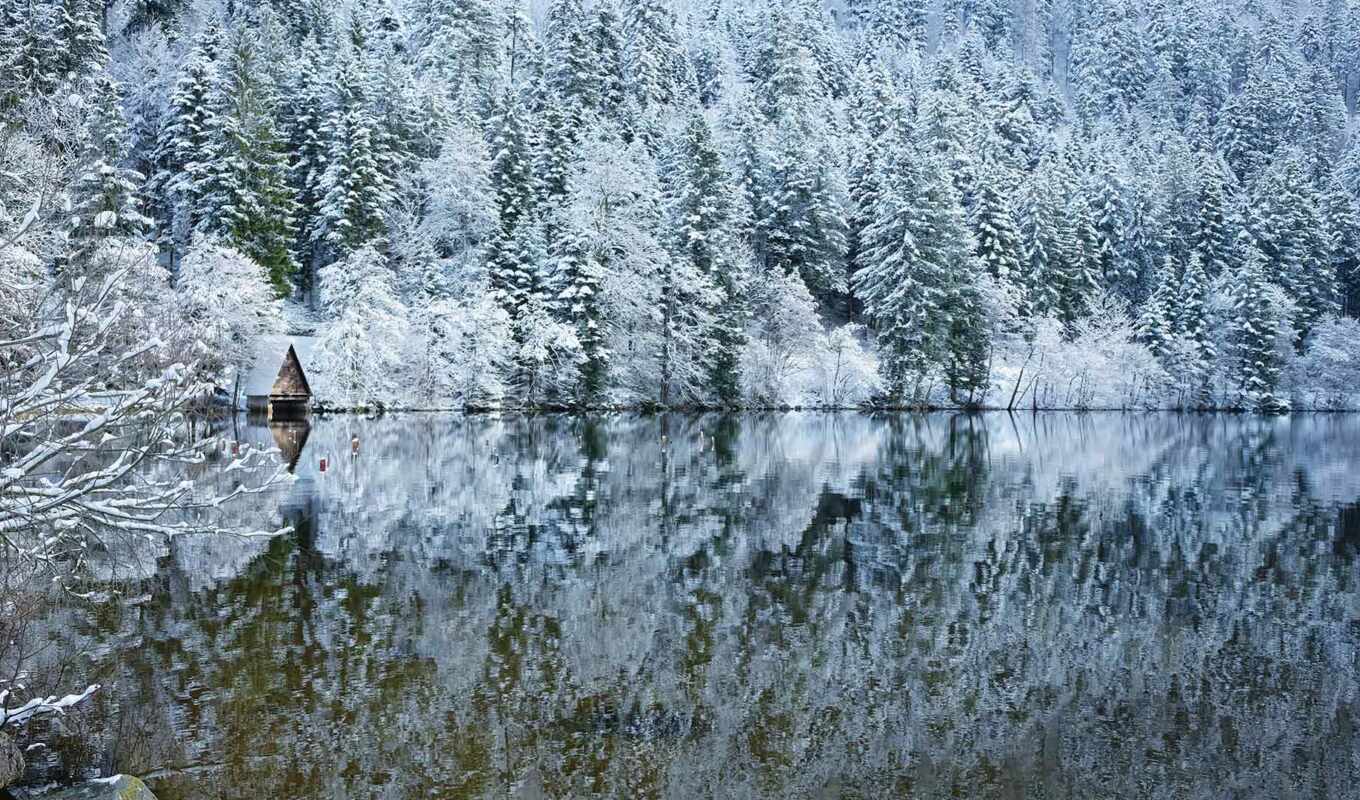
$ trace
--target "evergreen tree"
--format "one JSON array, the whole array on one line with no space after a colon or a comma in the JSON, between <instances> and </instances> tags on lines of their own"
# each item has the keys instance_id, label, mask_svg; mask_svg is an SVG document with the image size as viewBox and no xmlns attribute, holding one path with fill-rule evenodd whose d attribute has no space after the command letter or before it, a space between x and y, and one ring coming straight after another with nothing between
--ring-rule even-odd
<instances>
[{"instance_id":1,"label":"evergreen tree","mask_svg":"<svg viewBox=\"0 0 1360 800\"><path fill-rule=\"evenodd\" d=\"M1153 291L1144 304L1136 325L1138 337L1164 366L1169 367L1173 341L1177 332L1179 291L1180 287L1175 266L1169 257L1156 272L1153 279Z\"/></svg>"},{"instance_id":2,"label":"evergreen tree","mask_svg":"<svg viewBox=\"0 0 1360 800\"><path fill-rule=\"evenodd\" d=\"M607 345L602 297L605 269L598 258L589 233L571 219L558 223L559 234L552 248L552 259L555 270L554 280L558 288L557 301L562 315L576 332L582 354L576 398L578 402L590 404L599 399L607 387L610 354Z\"/></svg>"},{"instance_id":3,"label":"evergreen tree","mask_svg":"<svg viewBox=\"0 0 1360 800\"><path fill-rule=\"evenodd\" d=\"M884 377L892 402L924 403L924 388L935 364L964 362L975 356L981 349L954 339L955 321L968 318L968 292L974 277L973 244L957 194L941 158L901 144L892 156L883 194L875 205L874 222L865 233L865 263L855 274L855 290L877 334ZM955 370L958 375L972 370Z\"/></svg>"},{"instance_id":4,"label":"evergreen tree","mask_svg":"<svg viewBox=\"0 0 1360 800\"><path fill-rule=\"evenodd\" d=\"M197 227L199 232L219 236L264 267L277 294L286 295L299 268L292 249L296 233L295 218L297 206L289 181L288 166L281 136L276 129L274 89L258 65L254 46L248 36L237 36L225 61L221 78L211 94L213 126L205 155L207 163L206 185Z\"/></svg>"},{"instance_id":5,"label":"evergreen tree","mask_svg":"<svg viewBox=\"0 0 1360 800\"><path fill-rule=\"evenodd\" d=\"M692 113L675 146L672 158L673 179L667 191L668 213L673 232L668 292L677 302L706 305L690 316L685 309L674 323L699 325L702 319L712 318L712 324L702 335L708 359L708 385L713 397L724 406L740 403L740 356L748 311L743 293L743 271L734 226L733 192L707 122L699 113Z\"/></svg>"},{"instance_id":6,"label":"evergreen tree","mask_svg":"<svg viewBox=\"0 0 1360 800\"><path fill-rule=\"evenodd\" d=\"M623 16L622 23L624 38L623 58L625 76L639 108L645 111L658 107L672 104L677 98L682 81L683 57L675 32L675 23L670 11L660 0L622 0Z\"/></svg>"},{"instance_id":7,"label":"evergreen tree","mask_svg":"<svg viewBox=\"0 0 1360 800\"><path fill-rule=\"evenodd\" d=\"M279 109L290 158L289 181L296 204L296 234L292 249L301 259L297 283L301 294L310 301L316 301L317 273L324 248L312 238L314 227L313 221L319 218L324 192L322 181L326 169L327 145L325 130L328 96L330 91L329 66L316 42L305 41L285 93L288 102L282 102Z\"/></svg>"},{"instance_id":8,"label":"evergreen tree","mask_svg":"<svg viewBox=\"0 0 1360 800\"><path fill-rule=\"evenodd\" d=\"M766 190L768 201L759 225L764 246L761 253L766 268L799 275L815 294L826 297L846 290L845 241L847 225L844 208L844 189L836 184L830 156L824 148L818 156L810 152L812 142L796 128L782 128L776 144Z\"/></svg>"},{"instance_id":9,"label":"evergreen tree","mask_svg":"<svg viewBox=\"0 0 1360 800\"><path fill-rule=\"evenodd\" d=\"M327 140L326 166L318 186L321 197L311 236L332 258L344 257L365 245L382 243L386 235L386 213L395 197L391 174L392 154L383 147L377 134L378 123L367 107L362 75L354 59L341 60L327 104L324 132Z\"/></svg>"},{"instance_id":10,"label":"evergreen tree","mask_svg":"<svg viewBox=\"0 0 1360 800\"><path fill-rule=\"evenodd\" d=\"M3 17L0 21L0 111L7 111L29 97L42 97L51 95L64 77L56 60L60 46L56 40L54 18L58 9L44 0L4 0Z\"/></svg>"},{"instance_id":11,"label":"evergreen tree","mask_svg":"<svg viewBox=\"0 0 1360 800\"><path fill-rule=\"evenodd\" d=\"M1200 153L1196 178L1196 227L1193 244L1194 250L1209 277L1214 278L1226 271L1230 267L1229 258L1233 251L1234 223L1240 222L1230 218L1231 213L1228 181L1231 177L1226 165L1219 156L1211 153Z\"/></svg>"},{"instance_id":12,"label":"evergreen tree","mask_svg":"<svg viewBox=\"0 0 1360 800\"><path fill-rule=\"evenodd\" d=\"M109 237L133 237L143 235L151 222L141 213L137 194L143 176L123 166L126 160L126 126L119 104L119 86L105 75L101 74L85 79L82 85L87 110L79 174L72 188L68 230L68 237L72 245L72 263L79 270L85 269L100 243Z\"/></svg>"},{"instance_id":13,"label":"evergreen tree","mask_svg":"<svg viewBox=\"0 0 1360 800\"><path fill-rule=\"evenodd\" d=\"M970 218L976 244L976 254L979 261L990 274L1001 279L1015 281L1021 278L1021 258L1023 247L1007 187L1003 186L1001 165L984 161L979 172L979 179Z\"/></svg>"},{"instance_id":14,"label":"evergreen tree","mask_svg":"<svg viewBox=\"0 0 1360 800\"><path fill-rule=\"evenodd\" d=\"M502 26L498 20L498 4L493 0L428 0L418 5L413 22L417 47L417 61L424 69L440 76L444 85L460 92L465 85L481 92L489 91L502 64Z\"/></svg>"},{"instance_id":15,"label":"evergreen tree","mask_svg":"<svg viewBox=\"0 0 1360 800\"><path fill-rule=\"evenodd\" d=\"M53 16L53 43L57 49L52 55L52 66L59 79L74 80L102 69L108 61L108 53L102 28L103 8L102 0L55 0L55 12Z\"/></svg>"},{"instance_id":16,"label":"evergreen tree","mask_svg":"<svg viewBox=\"0 0 1360 800\"><path fill-rule=\"evenodd\" d=\"M1088 191L1090 208L1096 232L1096 255L1102 282L1107 286L1114 286L1130 278L1127 265L1123 261L1123 253L1130 223L1125 186L1117 168L1111 159L1105 158L1098 163L1097 172L1092 176Z\"/></svg>"},{"instance_id":17,"label":"evergreen tree","mask_svg":"<svg viewBox=\"0 0 1360 800\"><path fill-rule=\"evenodd\" d=\"M535 182L531 148L520 104L512 99L495 122L492 144L491 180L496 200L498 230L494 238L491 269L492 287L513 321L524 300L518 288L524 282L518 276L526 262L526 242L530 242L530 233L536 230L532 224L535 201Z\"/></svg>"},{"instance_id":18,"label":"evergreen tree","mask_svg":"<svg viewBox=\"0 0 1360 800\"><path fill-rule=\"evenodd\" d=\"M1265 257L1250 242L1243 245L1242 265L1236 275L1232 325L1232 337L1237 365L1236 373L1241 391L1241 402L1247 407L1266 413L1288 411L1288 403L1276 394L1282 367L1276 345L1275 313L1269 296Z\"/></svg>"},{"instance_id":19,"label":"evergreen tree","mask_svg":"<svg viewBox=\"0 0 1360 800\"><path fill-rule=\"evenodd\" d=\"M218 57L220 46L220 33L211 22L199 37L181 69L171 93L169 107L157 145L158 155L156 160L163 171L154 178L153 188L171 198L166 204L175 209L171 225L174 236L181 245L186 244L199 225L209 187L209 178L212 166L209 160L210 145L219 127L212 100L219 81Z\"/></svg>"},{"instance_id":20,"label":"evergreen tree","mask_svg":"<svg viewBox=\"0 0 1360 800\"><path fill-rule=\"evenodd\" d=\"M1217 355L1207 307L1209 278L1198 255L1192 252L1185 267L1175 308L1174 319L1176 328L1185 341L1189 343L1192 361L1178 366L1188 371L1199 390L1194 400L1197 406L1207 406L1212 398L1210 379Z\"/></svg>"},{"instance_id":21,"label":"evergreen tree","mask_svg":"<svg viewBox=\"0 0 1360 800\"><path fill-rule=\"evenodd\" d=\"M1339 179L1334 177L1329 183L1323 199L1323 211L1326 222L1326 228L1331 240L1331 270L1337 281L1339 299L1344 313L1350 316L1360 315L1360 201L1342 186Z\"/></svg>"},{"instance_id":22,"label":"evergreen tree","mask_svg":"<svg viewBox=\"0 0 1360 800\"><path fill-rule=\"evenodd\" d=\"M590 63L595 72L588 78L597 87L599 112L605 117L617 120L625 101L627 88L624 69L624 47L622 37L622 23L612 3L602 1L592 10L587 32L587 40L592 51Z\"/></svg>"},{"instance_id":23,"label":"evergreen tree","mask_svg":"<svg viewBox=\"0 0 1360 800\"><path fill-rule=\"evenodd\" d=\"M868 38L877 47L892 50L906 51L914 46L925 46L928 18L928 3L924 0L877 0L872 4L868 25Z\"/></svg>"}]
</instances>

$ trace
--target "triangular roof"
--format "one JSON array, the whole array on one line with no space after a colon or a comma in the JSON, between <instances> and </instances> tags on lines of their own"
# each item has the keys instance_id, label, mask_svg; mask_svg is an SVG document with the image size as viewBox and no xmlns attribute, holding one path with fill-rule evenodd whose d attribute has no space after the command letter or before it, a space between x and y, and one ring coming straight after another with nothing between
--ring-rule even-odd
<instances>
[{"instance_id":1,"label":"triangular roof","mask_svg":"<svg viewBox=\"0 0 1360 800\"><path fill-rule=\"evenodd\" d=\"M257 344L255 362L243 381L243 394L248 397L261 397L270 395L289 358L296 359L303 383L310 394L311 390L306 375L306 366L310 361L317 341L314 337L292 336L262 336Z\"/></svg>"}]
</instances>

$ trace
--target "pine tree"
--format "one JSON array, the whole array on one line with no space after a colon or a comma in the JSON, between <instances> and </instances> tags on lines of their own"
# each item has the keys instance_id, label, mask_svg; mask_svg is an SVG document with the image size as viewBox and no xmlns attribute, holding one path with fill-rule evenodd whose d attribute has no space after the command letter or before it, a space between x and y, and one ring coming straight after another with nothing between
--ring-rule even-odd
<instances>
[{"instance_id":1,"label":"pine tree","mask_svg":"<svg viewBox=\"0 0 1360 800\"><path fill-rule=\"evenodd\" d=\"M490 268L493 289L513 321L523 304L521 273L528 259L536 256L523 254L532 243L530 234L543 232L534 226L535 186L531 147L523 117L524 111L517 101L511 99L493 125L491 180L496 199L498 230L494 237Z\"/></svg>"},{"instance_id":2,"label":"pine tree","mask_svg":"<svg viewBox=\"0 0 1360 800\"><path fill-rule=\"evenodd\" d=\"M595 71L588 79L594 83L598 96L599 111L607 118L617 120L624 104L627 90L624 68L624 47L622 37L622 23L613 5L607 2L598 4L592 11L587 32L587 39L592 52L591 63Z\"/></svg>"},{"instance_id":3,"label":"pine tree","mask_svg":"<svg viewBox=\"0 0 1360 800\"><path fill-rule=\"evenodd\" d=\"M321 243L313 241L314 220L319 219L324 192L322 182L326 167L327 145L325 131L327 100L331 86L328 76L330 65L317 44L309 40L304 42L294 70L284 93L288 101L280 104L280 114L290 160L289 181L296 204L296 234L292 248L301 260L297 283L301 295L314 303L318 286L317 274L323 249Z\"/></svg>"},{"instance_id":4,"label":"pine tree","mask_svg":"<svg viewBox=\"0 0 1360 800\"><path fill-rule=\"evenodd\" d=\"M1023 247L1007 187L1003 187L1003 173L1001 165L984 160L979 171L979 179L970 218L976 244L976 256L985 269L993 276L1005 280L1018 281L1021 277L1021 256Z\"/></svg>"},{"instance_id":5,"label":"pine tree","mask_svg":"<svg viewBox=\"0 0 1360 800\"><path fill-rule=\"evenodd\" d=\"M670 12L660 0L623 0L624 59L624 73L638 107L645 112L659 106L666 106L674 103L680 91L684 58L676 37L674 20Z\"/></svg>"},{"instance_id":6,"label":"pine tree","mask_svg":"<svg viewBox=\"0 0 1360 800\"><path fill-rule=\"evenodd\" d=\"M1297 312L1293 321L1298 336L1297 343L1301 348L1314 323L1336 309L1336 283L1330 241L1319 198L1313 184L1306 179L1305 157L1296 154L1273 165L1257 184L1249 228L1256 248L1264 258L1267 268L1295 302Z\"/></svg>"},{"instance_id":7,"label":"pine tree","mask_svg":"<svg viewBox=\"0 0 1360 800\"><path fill-rule=\"evenodd\" d=\"M1097 235L1096 252L1102 283L1107 286L1114 286L1129 279L1128 267L1123 260L1123 251L1130 224L1125 185L1112 159L1106 158L1100 161L1097 172L1092 177L1088 193L1091 212Z\"/></svg>"},{"instance_id":8,"label":"pine tree","mask_svg":"<svg viewBox=\"0 0 1360 800\"><path fill-rule=\"evenodd\" d=\"M363 91L364 78L353 59L343 59L339 65L333 89L328 99L324 132L327 140L326 166L318 187L321 194L317 217L313 222L311 239L333 258L342 258L366 245L381 243L387 234L386 215L394 197L391 170L392 154L383 147L377 136L378 123L368 109Z\"/></svg>"},{"instance_id":9,"label":"pine tree","mask_svg":"<svg viewBox=\"0 0 1360 800\"><path fill-rule=\"evenodd\" d=\"M517 221L513 228L494 242L489 267L491 290L508 314L513 325L522 330L525 309L533 301L549 306L548 281L550 275L548 247L543 221L531 214Z\"/></svg>"},{"instance_id":10,"label":"pine tree","mask_svg":"<svg viewBox=\"0 0 1360 800\"><path fill-rule=\"evenodd\" d=\"M573 122L579 126L586 114L598 111L601 105L602 70L596 59L596 53L589 38L587 15L581 0L554 0L549 9L545 44L549 58L547 86L554 95L552 100L571 110Z\"/></svg>"},{"instance_id":11,"label":"pine tree","mask_svg":"<svg viewBox=\"0 0 1360 800\"><path fill-rule=\"evenodd\" d=\"M163 171L154 178L153 187L170 198L169 206L175 209L171 223L175 239L185 245L201 222L212 164L208 160L210 144L219 126L212 100L219 81L219 65L220 33L211 22L198 39L182 67L171 93L169 109L164 117L165 123L157 144L157 162Z\"/></svg>"},{"instance_id":12,"label":"pine tree","mask_svg":"<svg viewBox=\"0 0 1360 800\"><path fill-rule=\"evenodd\" d=\"M596 402L606 390L611 355L607 346L602 293L606 270L598 258L589 233L573 220L563 220L556 226L559 232L551 256L555 271L554 282L558 289L556 301L561 315L575 330L582 351L576 400L585 404Z\"/></svg>"},{"instance_id":13,"label":"pine tree","mask_svg":"<svg viewBox=\"0 0 1360 800\"><path fill-rule=\"evenodd\" d=\"M1246 406L1265 413L1275 413L1288 410L1288 403L1276 394L1282 367L1276 345L1275 317L1268 291L1266 258L1252 245L1246 242L1243 246L1242 264L1237 274L1233 311L1232 334L1242 403Z\"/></svg>"},{"instance_id":14,"label":"pine tree","mask_svg":"<svg viewBox=\"0 0 1360 800\"><path fill-rule=\"evenodd\" d=\"M713 325L701 333L708 359L708 385L713 397L722 405L737 405L740 401L740 358L748 309L742 286L745 265L740 261L734 222L733 191L707 123L701 114L692 112L672 154L673 179L667 190L667 209L673 232L668 292L679 303L704 305L695 311L680 309L674 324L700 325L700 321L711 317ZM691 288L694 283L712 285L713 291Z\"/></svg>"},{"instance_id":15,"label":"pine tree","mask_svg":"<svg viewBox=\"0 0 1360 800\"><path fill-rule=\"evenodd\" d=\"M974 277L973 244L953 182L940 158L901 144L892 156L883 195L875 205L874 222L865 233L865 265L855 273L854 288L876 332L880 345L882 371L893 402L924 403L923 387L931 371L940 365L968 361L980 349L954 340L955 320L968 319L968 290Z\"/></svg>"},{"instance_id":16,"label":"pine tree","mask_svg":"<svg viewBox=\"0 0 1360 800\"><path fill-rule=\"evenodd\" d=\"M103 7L101 0L56 0L53 22L53 40L57 49L53 55L52 67L60 79L77 80L82 76L92 74L103 68L108 63L108 53L102 26Z\"/></svg>"},{"instance_id":17,"label":"pine tree","mask_svg":"<svg viewBox=\"0 0 1360 800\"><path fill-rule=\"evenodd\" d=\"M1327 231L1331 239L1331 269L1337 280L1339 298L1344 312L1351 316L1360 315L1360 201L1342 185L1338 175L1330 181L1323 199L1323 209Z\"/></svg>"},{"instance_id":18,"label":"pine tree","mask_svg":"<svg viewBox=\"0 0 1360 800\"><path fill-rule=\"evenodd\" d=\"M1213 279L1230 268L1229 258L1233 250L1233 231L1235 220L1230 219L1229 188L1230 171L1218 155L1210 153L1201 153L1196 174L1196 227L1193 244L1194 250L1209 277Z\"/></svg>"},{"instance_id":19,"label":"pine tree","mask_svg":"<svg viewBox=\"0 0 1360 800\"><path fill-rule=\"evenodd\" d=\"M502 64L502 27L497 18L498 10L496 0L440 0L421 4L414 16L413 24L417 46L417 63L424 69L440 76L444 85L458 92L466 85L480 92L489 91Z\"/></svg>"},{"instance_id":20,"label":"pine tree","mask_svg":"<svg viewBox=\"0 0 1360 800\"><path fill-rule=\"evenodd\" d=\"M1172 342L1177 333L1177 313L1180 284L1174 264L1169 257L1156 272L1153 279L1153 291L1144 304L1136 323L1137 337L1164 366L1170 366L1169 359L1172 353Z\"/></svg>"},{"instance_id":21,"label":"pine tree","mask_svg":"<svg viewBox=\"0 0 1360 800\"><path fill-rule=\"evenodd\" d=\"M131 0L127 5L126 23L123 29L123 35L133 35L146 30L155 25L170 25L183 13L186 0Z\"/></svg>"},{"instance_id":22,"label":"pine tree","mask_svg":"<svg viewBox=\"0 0 1360 800\"><path fill-rule=\"evenodd\" d=\"M926 39L928 16L928 3L923 0L877 0L872 5L868 23L868 38L877 47L892 50L905 51L915 46L923 47Z\"/></svg>"},{"instance_id":23,"label":"pine tree","mask_svg":"<svg viewBox=\"0 0 1360 800\"><path fill-rule=\"evenodd\" d=\"M1003 46L1008 47L1012 33L1009 4L1003 0L976 0L972 16L972 25L981 35L988 49L994 51Z\"/></svg>"},{"instance_id":24,"label":"pine tree","mask_svg":"<svg viewBox=\"0 0 1360 800\"><path fill-rule=\"evenodd\" d=\"M82 88L88 108L80 164L80 173L72 188L67 234L72 246L71 262L79 270L85 269L101 242L112 237L135 237L144 234L151 221L141 213L137 195L143 176L123 166L126 159L126 125L119 105L119 86L104 74L85 79Z\"/></svg>"},{"instance_id":25,"label":"pine tree","mask_svg":"<svg viewBox=\"0 0 1360 800\"><path fill-rule=\"evenodd\" d=\"M8 111L27 98L49 96L64 77L57 62L60 44L56 41L54 19L58 9L44 0L5 0L0 30L0 111Z\"/></svg>"},{"instance_id":26,"label":"pine tree","mask_svg":"<svg viewBox=\"0 0 1360 800\"><path fill-rule=\"evenodd\" d=\"M1209 278L1197 253L1192 253L1185 267L1176 304L1174 318L1176 328L1191 348L1192 362L1180 366L1188 370L1198 389L1196 406L1206 407L1212 400L1210 379L1217 354L1207 308Z\"/></svg>"},{"instance_id":27,"label":"pine tree","mask_svg":"<svg viewBox=\"0 0 1360 800\"><path fill-rule=\"evenodd\" d=\"M799 275L815 294L825 297L846 291L846 271L845 262L847 221L844 206L844 189L835 184L836 175L831 166L831 157L824 148L815 156L811 141L797 129L785 128L780 131L766 184L768 202L759 226L764 246L760 254L766 268Z\"/></svg>"},{"instance_id":28,"label":"pine tree","mask_svg":"<svg viewBox=\"0 0 1360 800\"><path fill-rule=\"evenodd\" d=\"M254 46L247 35L237 36L226 57L221 78L209 97L214 122L204 156L207 163L206 186L196 229L201 233L219 236L264 267L276 292L282 296L289 291L299 266L293 253L297 204L288 181L288 166L281 138L276 127L274 90L258 65Z\"/></svg>"},{"instance_id":29,"label":"pine tree","mask_svg":"<svg viewBox=\"0 0 1360 800\"><path fill-rule=\"evenodd\" d=\"M537 120L538 136L535 170L537 196L540 202L547 203L566 195L568 176L576 155L577 141L580 124L555 96L550 96Z\"/></svg>"}]
</instances>

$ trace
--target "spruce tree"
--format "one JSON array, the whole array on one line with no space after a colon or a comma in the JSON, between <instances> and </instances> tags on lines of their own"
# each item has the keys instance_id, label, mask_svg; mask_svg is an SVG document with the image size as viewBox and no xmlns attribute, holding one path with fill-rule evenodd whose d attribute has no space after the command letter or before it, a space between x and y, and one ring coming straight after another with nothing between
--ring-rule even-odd
<instances>
[{"instance_id":1,"label":"spruce tree","mask_svg":"<svg viewBox=\"0 0 1360 800\"><path fill-rule=\"evenodd\" d=\"M182 67L171 93L169 108L164 117L164 125L157 144L158 154L156 160L163 171L154 178L154 187L170 198L169 205L175 209L172 226L175 238L184 245L201 223L212 165L209 159L210 144L219 127L213 98L219 82L219 65L220 33L211 22L198 39Z\"/></svg>"},{"instance_id":2,"label":"spruce tree","mask_svg":"<svg viewBox=\"0 0 1360 800\"><path fill-rule=\"evenodd\" d=\"M1169 358L1172 352L1172 343L1177 332L1179 291L1179 281L1174 263L1168 257L1155 273L1153 279L1153 291L1143 305L1136 323L1137 337L1164 366L1170 367Z\"/></svg>"},{"instance_id":3,"label":"spruce tree","mask_svg":"<svg viewBox=\"0 0 1360 800\"><path fill-rule=\"evenodd\" d=\"M1004 173L1000 165L993 162L984 161L980 167L976 193L970 215L978 260L991 275L1004 280L1017 281L1021 278L1022 243L1010 197L1009 187L1004 185Z\"/></svg>"},{"instance_id":4,"label":"spruce tree","mask_svg":"<svg viewBox=\"0 0 1360 800\"><path fill-rule=\"evenodd\" d=\"M3 25L0 29L0 111L7 112L26 98L49 96L65 76L61 73L57 60L60 46L55 37L54 18L58 9L44 0L5 0Z\"/></svg>"},{"instance_id":5,"label":"spruce tree","mask_svg":"<svg viewBox=\"0 0 1360 800\"><path fill-rule=\"evenodd\" d=\"M825 298L845 291L846 215L844 205L844 189L835 183L836 177L826 150L815 151L809 138L795 128L783 128L776 143L765 191L768 199L759 226L764 245L760 254L766 268L799 275L813 293Z\"/></svg>"},{"instance_id":6,"label":"spruce tree","mask_svg":"<svg viewBox=\"0 0 1360 800\"><path fill-rule=\"evenodd\" d=\"M513 321L525 301L523 273L527 263L538 256L531 251L538 249L534 237L544 232L534 223L535 185L532 151L524 118L524 110L516 100L509 99L501 115L493 123L491 181L496 200L498 229L493 238L490 271L493 290Z\"/></svg>"},{"instance_id":7,"label":"spruce tree","mask_svg":"<svg viewBox=\"0 0 1360 800\"><path fill-rule=\"evenodd\" d=\"M77 80L82 76L92 74L103 68L108 61L108 53L102 26L103 6L101 0L55 0L52 37L56 50L52 55L52 67L60 80Z\"/></svg>"},{"instance_id":8,"label":"spruce tree","mask_svg":"<svg viewBox=\"0 0 1360 800\"><path fill-rule=\"evenodd\" d=\"M394 197L391 169L392 155L380 140L377 121L369 110L364 92L364 76L355 59L343 58L335 75L335 84L327 100L324 132L327 140L326 166L319 183L320 198L317 218L313 222L311 237L332 260L344 257L366 245L382 243L386 236L386 215Z\"/></svg>"},{"instance_id":9,"label":"spruce tree","mask_svg":"<svg viewBox=\"0 0 1360 800\"><path fill-rule=\"evenodd\" d=\"M610 358L606 337L603 299L602 295L605 274L588 231L572 220L563 220L556 226L558 233L550 254L554 270L553 278L557 289L556 303L561 317L575 329L583 357L580 364L576 400L585 404L594 403L602 396L607 386Z\"/></svg>"},{"instance_id":10,"label":"spruce tree","mask_svg":"<svg viewBox=\"0 0 1360 800\"><path fill-rule=\"evenodd\" d=\"M249 37L238 34L225 58L221 78L210 95L214 123L205 153L207 165L206 186L197 226L199 232L219 236L264 267L276 292L282 296L290 290L299 267L293 252L297 204L290 184L283 139L276 128L274 89L258 64L255 49Z\"/></svg>"},{"instance_id":11,"label":"spruce tree","mask_svg":"<svg viewBox=\"0 0 1360 800\"><path fill-rule=\"evenodd\" d=\"M865 231L865 265L854 274L854 289L876 333L888 395L892 402L920 403L926 400L923 392L931 372L943 364L973 360L982 349L954 338L955 321L969 318L968 291L975 275L973 244L957 193L940 156L900 143L890 160L883 194L875 205L873 224ZM954 369L954 375L971 374L971 370Z\"/></svg>"},{"instance_id":12,"label":"spruce tree","mask_svg":"<svg viewBox=\"0 0 1360 800\"><path fill-rule=\"evenodd\" d=\"M702 336L708 356L708 387L714 399L726 406L740 403L740 359L748 310L747 298L743 296L744 269L735 232L733 191L707 122L701 114L692 112L675 146L671 165L674 176L667 189L666 205L672 230L669 290L675 302L704 305L694 313L684 308L676 321L712 319L712 325ZM697 280L714 287L706 292L690 287Z\"/></svg>"},{"instance_id":13,"label":"spruce tree","mask_svg":"<svg viewBox=\"0 0 1360 800\"><path fill-rule=\"evenodd\" d=\"M1323 211L1326 222L1326 228L1331 240L1331 269L1337 281L1339 300L1345 313L1350 316L1360 315L1360 201L1343 186L1338 178L1334 177L1329 183L1323 199Z\"/></svg>"},{"instance_id":14,"label":"spruce tree","mask_svg":"<svg viewBox=\"0 0 1360 800\"><path fill-rule=\"evenodd\" d=\"M83 80L81 87L86 108L79 172L71 191L67 236L72 246L71 261L77 270L84 270L102 241L114 237L136 237L145 233L151 221L141 213L138 197L142 176L124 165L126 160L126 124L121 112L118 85L106 75L100 74Z\"/></svg>"},{"instance_id":15,"label":"spruce tree","mask_svg":"<svg viewBox=\"0 0 1360 800\"><path fill-rule=\"evenodd\" d=\"M623 57L626 82L631 88L636 105L645 112L655 108L672 104L680 91L684 59L675 31L675 22L671 13L660 0L622 0L623 16L622 22L624 44Z\"/></svg>"},{"instance_id":16,"label":"spruce tree","mask_svg":"<svg viewBox=\"0 0 1360 800\"><path fill-rule=\"evenodd\" d=\"M1212 153L1200 153L1196 176L1196 228L1194 235L1193 248L1209 277L1214 278L1223 273L1230 267L1229 257L1233 251L1234 221L1231 216L1228 181L1231 177L1227 167L1220 157Z\"/></svg>"},{"instance_id":17,"label":"spruce tree","mask_svg":"<svg viewBox=\"0 0 1360 800\"><path fill-rule=\"evenodd\" d=\"M1197 387L1196 406L1206 407L1212 400L1210 380L1217 353L1210 321L1208 307L1209 278L1197 253L1191 253L1184 270L1174 312L1175 325L1180 334L1191 346L1192 362L1181 366L1188 370Z\"/></svg>"},{"instance_id":18,"label":"spruce tree","mask_svg":"<svg viewBox=\"0 0 1360 800\"><path fill-rule=\"evenodd\" d=\"M1241 264L1236 277L1231 331L1242 403L1246 407L1266 413L1275 413L1288 410L1288 403L1276 394L1282 367L1276 344L1275 314L1268 290L1266 257L1250 242L1242 244Z\"/></svg>"}]
</instances>

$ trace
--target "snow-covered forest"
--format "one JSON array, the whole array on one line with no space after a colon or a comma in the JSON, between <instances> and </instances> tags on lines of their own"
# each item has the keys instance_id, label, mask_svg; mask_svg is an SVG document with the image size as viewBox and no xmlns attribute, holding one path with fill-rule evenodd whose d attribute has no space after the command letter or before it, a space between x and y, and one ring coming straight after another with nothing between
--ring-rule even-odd
<instances>
[{"instance_id":1,"label":"snow-covered forest","mask_svg":"<svg viewBox=\"0 0 1360 800\"><path fill-rule=\"evenodd\" d=\"M1360 406L1360 146L1351 132L1360 80L1360 5L1354 0L857 0L373 0L0 0L0 288L5 339L23 339L25 315L89 277L112 281L121 317L109 340L155 343L99 379L115 390L173 362L196 363L199 376L230 388L264 334L316 333L318 398L331 405L460 406L978 406L1040 408L1336 408Z\"/></svg>"}]
</instances>

